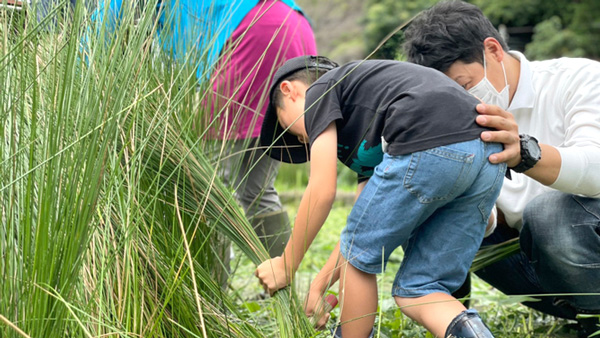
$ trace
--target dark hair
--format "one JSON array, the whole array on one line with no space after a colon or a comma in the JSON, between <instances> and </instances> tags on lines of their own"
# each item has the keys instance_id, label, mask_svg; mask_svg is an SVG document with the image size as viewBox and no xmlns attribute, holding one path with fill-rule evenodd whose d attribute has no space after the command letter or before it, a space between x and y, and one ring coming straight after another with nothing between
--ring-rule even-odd
<instances>
[{"instance_id":1,"label":"dark hair","mask_svg":"<svg viewBox=\"0 0 600 338\"><path fill-rule=\"evenodd\" d=\"M474 5L461 1L444 1L423 12L416 17L406 30L404 48L408 61L445 72L455 61L461 61L465 63L471 63L476 62L483 63L483 41L488 37L492 37L499 41L504 50L508 52L508 47L498 32L488 19L484 16L480 9Z\"/></svg>"},{"instance_id":2,"label":"dark hair","mask_svg":"<svg viewBox=\"0 0 600 338\"><path fill-rule=\"evenodd\" d=\"M327 68L311 68L302 69L290 74L277 83L274 89L272 99L272 104L277 108L283 109L283 94L279 88L280 84L284 81L300 81L306 85L310 85L313 83L328 71L331 69ZM322 59L320 62L322 63ZM336 66L338 65L334 63Z\"/></svg>"}]
</instances>

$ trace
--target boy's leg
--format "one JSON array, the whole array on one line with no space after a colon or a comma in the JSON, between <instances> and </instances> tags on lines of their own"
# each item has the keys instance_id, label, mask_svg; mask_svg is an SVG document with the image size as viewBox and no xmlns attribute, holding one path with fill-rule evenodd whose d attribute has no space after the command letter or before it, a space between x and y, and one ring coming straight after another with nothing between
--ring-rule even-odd
<instances>
[{"instance_id":1,"label":"boy's leg","mask_svg":"<svg viewBox=\"0 0 600 338\"><path fill-rule=\"evenodd\" d=\"M343 256L362 271L381 272L391 252L399 245L409 240L403 263L395 281L393 291L394 296L413 298L435 293L448 293L459 288L465 279L467 271L483 237L488 218L502 182L504 173L504 166L492 166L487 160L490 152L499 150L499 145L487 151L487 145L475 140L403 156L385 156L355 204L341 237L340 249ZM452 310L444 324L448 324L458 312Z\"/></svg>"},{"instance_id":2,"label":"boy's leg","mask_svg":"<svg viewBox=\"0 0 600 338\"><path fill-rule=\"evenodd\" d=\"M377 311L377 304L378 300L376 275L363 272L349 264L344 260L340 278L340 289L342 336L344 338L367 338L371 333Z\"/></svg>"},{"instance_id":3,"label":"boy's leg","mask_svg":"<svg viewBox=\"0 0 600 338\"><path fill-rule=\"evenodd\" d=\"M396 302L403 312L412 319L420 323L430 331L435 337L446 338L450 337L473 338L494 338L488 327L484 324L476 310L468 310L456 299L452 296L444 293L434 293L422 297L412 298L395 297Z\"/></svg>"},{"instance_id":4,"label":"boy's leg","mask_svg":"<svg viewBox=\"0 0 600 338\"><path fill-rule=\"evenodd\" d=\"M452 320L457 317L460 313L466 310L462 303L452 296L441 292L436 292L425 296L413 298L401 297L396 296L395 299L397 304L401 309L403 313L421 324L436 337L443 337Z\"/></svg>"},{"instance_id":5,"label":"boy's leg","mask_svg":"<svg viewBox=\"0 0 600 338\"><path fill-rule=\"evenodd\" d=\"M412 233L405 250L405 257L394 283L393 293L399 305L403 307L402 311L422 324L439 337L443 337L450 323L466 309L450 293L457 290L464 281L469 268L482 240L489 215L502 183L504 167L489 165L486 157L488 150L482 153L475 152L476 154L471 171L477 173L476 177L460 195L453 198L439 208ZM416 306L409 306L426 302L431 304ZM487 329L487 335L473 337L492 337ZM429 196L432 201L435 196Z\"/></svg>"},{"instance_id":6,"label":"boy's leg","mask_svg":"<svg viewBox=\"0 0 600 338\"><path fill-rule=\"evenodd\" d=\"M460 300L466 308L470 308L471 286L471 275L472 274L468 273L465 280L459 289L453 292L452 296Z\"/></svg>"},{"instance_id":7,"label":"boy's leg","mask_svg":"<svg viewBox=\"0 0 600 338\"><path fill-rule=\"evenodd\" d=\"M470 309L462 312L456 317L452 321L449 325L444 336L446 338L494 338L488 327L483 322L477 311L474 309Z\"/></svg>"}]
</instances>

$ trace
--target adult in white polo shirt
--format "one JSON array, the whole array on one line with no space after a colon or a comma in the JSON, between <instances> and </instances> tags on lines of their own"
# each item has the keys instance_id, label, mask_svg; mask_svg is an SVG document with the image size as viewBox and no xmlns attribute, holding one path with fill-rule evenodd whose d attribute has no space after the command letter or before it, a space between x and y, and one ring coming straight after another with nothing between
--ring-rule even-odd
<instances>
[{"instance_id":1,"label":"adult in white polo shirt","mask_svg":"<svg viewBox=\"0 0 600 338\"><path fill-rule=\"evenodd\" d=\"M410 61L442 71L488 105L479 105L477 123L497 130L482 133L482 140L505 143L505 150L490 157L491 162L506 162L511 169L512 180L506 179L498 201L498 226L494 232L484 240L484 245L497 243L520 235L521 253L505 259L478 272L479 276L506 294L600 293L600 63L588 59L564 58L542 61L528 61L522 53L510 52L496 29L476 6L459 1L439 3L416 18L406 31L405 50ZM577 313L600 313L600 296L596 295L542 296L541 301L524 303L531 307L556 316L574 319ZM598 328L583 321L584 331L593 332Z\"/></svg>"}]
</instances>

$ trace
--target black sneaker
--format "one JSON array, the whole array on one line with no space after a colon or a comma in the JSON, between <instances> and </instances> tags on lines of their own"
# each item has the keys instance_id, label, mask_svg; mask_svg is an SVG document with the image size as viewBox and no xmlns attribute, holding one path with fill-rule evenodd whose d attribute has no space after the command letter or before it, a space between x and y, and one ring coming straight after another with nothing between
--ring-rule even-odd
<instances>
[{"instance_id":1,"label":"black sneaker","mask_svg":"<svg viewBox=\"0 0 600 338\"><path fill-rule=\"evenodd\" d=\"M475 309L470 309L462 312L454 318L448 327L445 334L444 338L494 338L492 333L482 320L478 313Z\"/></svg>"},{"instance_id":2,"label":"black sneaker","mask_svg":"<svg viewBox=\"0 0 600 338\"><path fill-rule=\"evenodd\" d=\"M587 318L577 318L578 326L577 324L578 336L580 338L587 338L595 333L600 333L600 315Z\"/></svg>"}]
</instances>

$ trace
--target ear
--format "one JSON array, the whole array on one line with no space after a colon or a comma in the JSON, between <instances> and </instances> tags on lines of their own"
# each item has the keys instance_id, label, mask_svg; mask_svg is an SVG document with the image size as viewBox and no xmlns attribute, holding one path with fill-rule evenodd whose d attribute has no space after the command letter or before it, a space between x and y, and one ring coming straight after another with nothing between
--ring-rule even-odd
<instances>
[{"instance_id":1,"label":"ear","mask_svg":"<svg viewBox=\"0 0 600 338\"><path fill-rule=\"evenodd\" d=\"M483 45L484 43L484 51L486 54L486 58L493 58L498 62L504 61L503 60L505 54L503 49L502 46L499 41L492 37L489 37L484 40Z\"/></svg>"},{"instance_id":2,"label":"ear","mask_svg":"<svg viewBox=\"0 0 600 338\"><path fill-rule=\"evenodd\" d=\"M290 81L286 80L283 80L280 85L280 89L284 96L290 96L293 91L293 85Z\"/></svg>"},{"instance_id":3,"label":"ear","mask_svg":"<svg viewBox=\"0 0 600 338\"><path fill-rule=\"evenodd\" d=\"M280 85L280 89L284 96L285 97L289 98L293 101L296 101L296 99L303 96L301 90L301 88L298 81L294 81L294 82L286 80L284 80Z\"/></svg>"}]
</instances>

